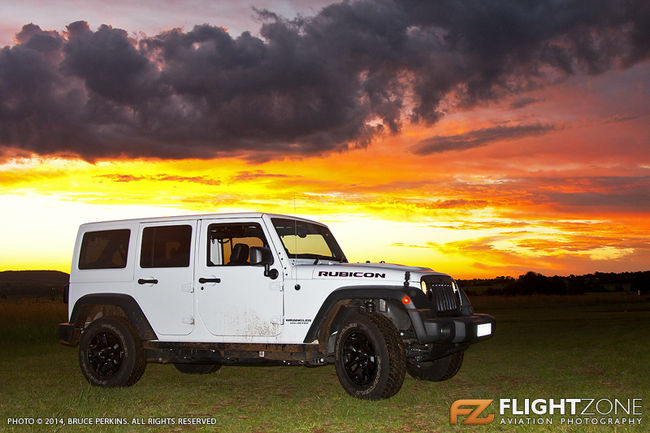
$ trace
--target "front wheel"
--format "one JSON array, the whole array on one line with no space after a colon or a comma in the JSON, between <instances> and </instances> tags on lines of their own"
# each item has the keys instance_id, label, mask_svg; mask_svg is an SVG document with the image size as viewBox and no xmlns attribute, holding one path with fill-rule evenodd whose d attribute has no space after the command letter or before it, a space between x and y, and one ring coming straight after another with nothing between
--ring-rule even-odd
<instances>
[{"instance_id":1,"label":"front wheel","mask_svg":"<svg viewBox=\"0 0 650 433\"><path fill-rule=\"evenodd\" d=\"M436 381L443 381L451 378L457 374L463 362L464 352L460 351L436 360L419 362L407 359L406 366L408 373L414 378L419 380Z\"/></svg>"},{"instance_id":2,"label":"front wheel","mask_svg":"<svg viewBox=\"0 0 650 433\"><path fill-rule=\"evenodd\" d=\"M99 318L88 326L81 335L79 345L79 354L80 366L83 374L92 385L107 387L129 386L138 381L144 372L146 365L142 344L129 322L120 317Z\"/></svg>"},{"instance_id":3,"label":"front wheel","mask_svg":"<svg viewBox=\"0 0 650 433\"><path fill-rule=\"evenodd\" d=\"M397 393L401 387L405 374L405 355L403 343L391 321L380 315L359 313L349 319L345 325L339 330L335 348L335 364L337 375L342 386L351 395L361 399L376 400L390 397Z\"/></svg>"}]
</instances>

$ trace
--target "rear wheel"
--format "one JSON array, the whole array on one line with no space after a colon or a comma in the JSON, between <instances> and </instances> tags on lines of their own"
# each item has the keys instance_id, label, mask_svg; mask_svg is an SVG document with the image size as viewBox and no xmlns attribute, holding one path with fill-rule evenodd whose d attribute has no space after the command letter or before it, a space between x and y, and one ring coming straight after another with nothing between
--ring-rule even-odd
<instances>
[{"instance_id":1,"label":"rear wheel","mask_svg":"<svg viewBox=\"0 0 650 433\"><path fill-rule=\"evenodd\" d=\"M215 372L221 368L221 365L217 364L197 364L179 363L175 363L174 365L178 371L187 374L210 374Z\"/></svg>"},{"instance_id":2,"label":"rear wheel","mask_svg":"<svg viewBox=\"0 0 650 433\"><path fill-rule=\"evenodd\" d=\"M352 396L363 399L374 400L391 397L400 390L405 374L405 359L403 343L391 321L384 317L376 314L359 313L349 319L345 325L339 330L335 348L335 366L339 380L344 389Z\"/></svg>"},{"instance_id":3,"label":"rear wheel","mask_svg":"<svg viewBox=\"0 0 650 433\"><path fill-rule=\"evenodd\" d=\"M437 381L442 381L450 379L458 373L463 362L464 352L460 351L439 359L432 361L427 361L419 362L407 359L406 364L406 368L409 374L416 379L420 380Z\"/></svg>"},{"instance_id":4,"label":"rear wheel","mask_svg":"<svg viewBox=\"0 0 650 433\"><path fill-rule=\"evenodd\" d=\"M107 387L129 386L138 381L144 372L146 365L142 344L129 322L119 316L95 320L85 329L80 338L79 347L79 354L80 366L83 374L92 385Z\"/></svg>"}]
</instances>

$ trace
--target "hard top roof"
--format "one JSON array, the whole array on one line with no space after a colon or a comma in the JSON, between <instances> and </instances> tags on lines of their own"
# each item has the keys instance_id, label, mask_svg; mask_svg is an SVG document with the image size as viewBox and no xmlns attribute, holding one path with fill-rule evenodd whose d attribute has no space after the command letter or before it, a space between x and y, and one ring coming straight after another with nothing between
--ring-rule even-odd
<instances>
[{"instance_id":1,"label":"hard top roof","mask_svg":"<svg viewBox=\"0 0 650 433\"><path fill-rule=\"evenodd\" d=\"M320 222L300 217L282 214L278 214L254 212L235 212L233 213L221 213L195 214L168 216L151 217L116 220L97 221L85 223L80 226L83 226L105 224L128 223L144 223L153 222L174 221L178 221L190 219L210 219L214 218L223 219L234 219L257 218L261 218L265 216L272 218L276 217L281 218L293 219L321 225L325 225Z\"/></svg>"}]
</instances>

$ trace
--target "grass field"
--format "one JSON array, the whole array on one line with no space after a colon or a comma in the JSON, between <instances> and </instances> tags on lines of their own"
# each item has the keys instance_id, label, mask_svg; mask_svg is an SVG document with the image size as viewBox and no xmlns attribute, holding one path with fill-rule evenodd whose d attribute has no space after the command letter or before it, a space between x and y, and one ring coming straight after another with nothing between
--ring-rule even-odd
<instances>
[{"instance_id":1,"label":"grass field","mask_svg":"<svg viewBox=\"0 0 650 433\"><path fill-rule=\"evenodd\" d=\"M133 388L103 389L89 386L79 370L76 349L59 345L55 339L56 323L65 320L65 305L48 301L0 300L0 431L141 431L296 432L441 432L452 431L493 432L564 431L569 432L650 431L650 369L650 298L619 294L604 294L569 297L536 296L530 297L474 297L475 310L492 314L497 318L496 337L468 349L461 372L453 380L437 383L415 381L407 376L401 391L392 399L376 402L362 401L349 397L339 385L333 367L224 367L215 374L205 376L183 375L169 365L149 364L143 377ZM553 425L501 425L496 400L486 413L496 414L493 423L481 426L449 425L449 409L454 400L462 399L538 398L642 399L642 424L638 426L569 426L560 424L560 417L555 415ZM69 418L125 418L130 426L12 425L9 418L60 419L67 423ZM197 417L214 421L216 425L134 425L132 419L157 420Z\"/></svg>"}]
</instances>

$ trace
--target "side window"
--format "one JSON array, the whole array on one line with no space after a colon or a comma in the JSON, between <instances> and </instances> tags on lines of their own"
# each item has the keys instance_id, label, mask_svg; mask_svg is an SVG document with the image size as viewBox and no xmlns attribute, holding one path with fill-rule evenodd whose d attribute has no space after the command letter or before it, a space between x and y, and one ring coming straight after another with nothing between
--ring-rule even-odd
<instances>
[{"instance_id":1,"label":"side window","mask_svg":"<svg viewBox=\"0 0 650 433\"><path fill-rule=\"evenodd\" d=\"M163 226L147 227L143 229L140 263L140 268L158 268L181 267L188 267L190 262L190 253L192 230L191 225L175 225L173 226Z\"/></svg>"},{"instance_id":2,"label":"side window","mask_svg":"<svg viewBox=\"0 0 650 433\"><path fill-rule=\"evenodd\" d=\"M208 227L208 237L207 266L214 266L226 265L233 266L243 266L250 265L249 259L251 247L262 247L269 246L260 225L256 223L231 223L229 224L210 224Z\"/></svg>"},{"instance_id":3,"label":"side window","mask_svg":"<svg viewBox=\"0 0 650 433\"><path fill-rule=\"evenodd\" d=\"M127 256L130 234L130 230L126 229L111 230L88 232L84 233L81 245L78 265L79 269L111 269L126 268Z\"/></svg>"}]
</instances>

